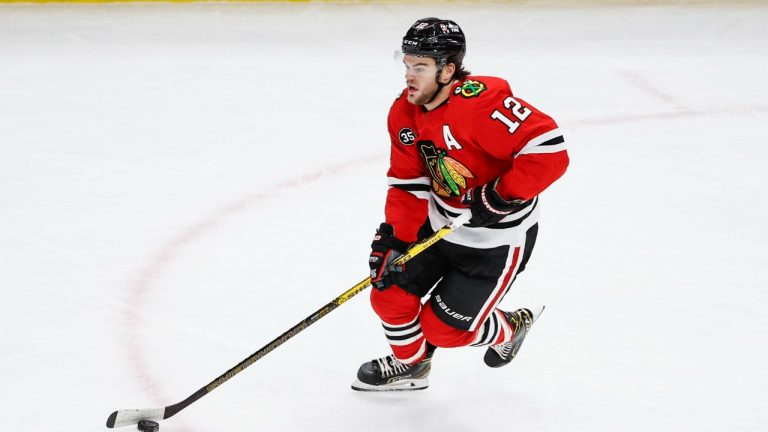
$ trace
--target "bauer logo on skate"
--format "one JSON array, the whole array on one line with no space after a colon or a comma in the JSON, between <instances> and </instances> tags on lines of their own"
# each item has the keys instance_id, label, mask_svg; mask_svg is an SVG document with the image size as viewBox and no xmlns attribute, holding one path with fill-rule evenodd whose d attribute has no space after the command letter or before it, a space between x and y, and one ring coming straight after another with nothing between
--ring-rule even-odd
<instances>
[{"instance_id":1,"label":"bauer logo on skate","mask_svg":"<svg viewBox=\"0 0 768 432\"><path fill-rule=\"evenodd\" d=\"M440 295L436 295L435 299L443 311L449 316L460 321L471 321L473 317L471 316L465 316L456 312L452 311L441 299Z\"/></svg>"}]
</instances>

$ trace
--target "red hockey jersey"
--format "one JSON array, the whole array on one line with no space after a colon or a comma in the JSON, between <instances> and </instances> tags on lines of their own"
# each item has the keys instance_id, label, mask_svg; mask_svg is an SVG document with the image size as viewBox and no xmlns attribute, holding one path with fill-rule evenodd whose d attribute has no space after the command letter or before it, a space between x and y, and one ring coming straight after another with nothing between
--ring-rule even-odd
<instances>
[{"instance_id":1,"label":"red hockey jersey","mask_svg":"<svg viewBox=\"0 0 768 432\"><path fill-rule=\"evenodd\" d=\"M431 111L410 103L402 94L395 100L388 117L388 126L391 139L391 154L388 182L389 187L385 209L386 221L393 225L397 237L409 242L416 240L418 230L428 216L434 229L468 209L460 202L465 189L482 185L499 178L497 191L506 200L525 199L527 205L489 228L463 228L465 236L452 235L450 241L477 247L495 247L500 229L530 226L537 216L538 195L564 173L569 161L563 137L556 123L548 116L513 94L507 81L496 77L470 76L462 82L453 84L450 96L446 102Z\"/></svg>"}]
</instances>

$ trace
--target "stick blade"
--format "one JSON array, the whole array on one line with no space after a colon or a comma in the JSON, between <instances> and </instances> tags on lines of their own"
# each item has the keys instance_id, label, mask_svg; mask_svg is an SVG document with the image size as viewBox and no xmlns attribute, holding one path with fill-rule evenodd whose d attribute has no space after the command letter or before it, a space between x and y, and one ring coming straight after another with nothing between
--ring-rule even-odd
<instances>
[{"instance_id":1,"label":"stick blade","mask_svg":"<svg viewBox=\"0 0 768 432\"><path fill-rule=\"evenodd\" d=\"M141 420L148 420L157 421L165 419L164 414L165 409L134 409L130 410L121 410L113 412L108 418L106 424L108 428L120 427L139 424L137 423Z\"/></svg>"},{"instance_id":2,"label":"stick blade","mask_svg":"<svg viewBox=\"0 0 768 432\"><path fill-rule=\"evenodd\" d=\"M541 305L539 306L530 308L529 310L531 310L533 317L533 321L535 322L543 312L544 311L546 306L545 305Z\"/></svg>"}]
</instances>

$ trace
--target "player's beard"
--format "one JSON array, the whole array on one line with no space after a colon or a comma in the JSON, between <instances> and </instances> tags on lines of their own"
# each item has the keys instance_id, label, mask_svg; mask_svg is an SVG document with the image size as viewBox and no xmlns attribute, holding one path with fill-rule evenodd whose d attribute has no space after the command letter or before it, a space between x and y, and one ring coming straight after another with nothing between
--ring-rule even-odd
<instances>
[{"instance_id":1,"label":"player's beard","mask_svg":"<svg viewBox=\"0 0 768 432\"><path fill-rule=\"evenodd\" d=\"M438 90L437 80L433 80L432 82L427 81L423 86L420 86L418 91L414 94L408 94L408 102L409 102L415 105L425 105L434 100L435 94Z\"/></svg>"},{"instance_id":2,"label":"player's beard","mask_svg":"<svg viewBox=\"0 0 768 432\"><path fill-rule=\"evenodd\" d=\"M425 105L430 102L433 98L438 89L436 84L432 84L429 89L420 89L419 93L413 95L409 94L408 97L409 102L416 105Z\"/></svg>"}]
</instances>

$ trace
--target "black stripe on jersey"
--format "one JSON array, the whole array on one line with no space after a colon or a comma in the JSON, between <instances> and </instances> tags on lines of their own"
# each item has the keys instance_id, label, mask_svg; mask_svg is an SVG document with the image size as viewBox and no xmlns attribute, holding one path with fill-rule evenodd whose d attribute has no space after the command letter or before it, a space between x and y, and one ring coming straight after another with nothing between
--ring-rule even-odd
<instances>
[{"instance_id":1,"label":"black stripe on jersey","mask_svg":"<svg viewBox=\"0 0 768 432\"><path fill-rule=\"evenodd\" d=\"M498 223L485 227L491 229L502 229L519 226L529 217L538 204L538 197L536 197L520 205L520 210L510 214L513 215L523 212L527 212L527 214L513 221ZM454 218L460 215L459 214L448 211L444 208L435 200L437 212L447 218Z\"/></svg>"},{"instance_id":2,"label":"black stripe on jersey","mask_svg":"<svg viewBox=\"0 0 768 432\"><path fill-rule=\"evenodd\" d=\"M459 216L459 213L450 212L444 208L435 200L435 201L437 205L435 206L437 210L443 217L450 218L455 218Z\"/></svg>"},{"instance_id":3,"label":"black stripe on jersey","mask_svg":"<svg viewBox=\"0 0 768 432\"><path fill-rule=\"evenodd\" d=\"M564 143L564 138L561 134L561 136L556 137L537 145L538 146L549 146Z\"/></svg>"},{"instance_id":4,"label":"black stripe on jersey","mask_svg":"<svg viewBox=\"0 0 768 432\"><path fill-rule=\"evenodd\" d=\"M395 326L390 326L382 323L383 328L387 331L391 332L395 332L408 330L420 325L420 321L418 319L414 321L414 322L407 325Z\"/></svg>"},{"instance_id":5,"label":"black stripe on jersey","mask_svg":"<svg viewBox=\"0 0 768 432\"><path fill-rule=\"evenodd\" d=\"M386 338L391 341L400 341L410 339L418 335L422 334L422 330L420 328L408 334L396 336L386 335Z\"/></svg>"},{"instance_id":6,"label":"black stripe on jersey","mask_svg":"<svg viewBox=\"0 0 768 432\"><path fill-rule=\"evenodd\" d=\"M406 191L430 191L431 189L432 188L428 185L420 184L394 184L390 186Z\"/></svg>"},{"instance_id":7,"label":"black stripe on jersey","mask_svg":"<svg viewBox=\"0 0 768 432\"><path fill-rule=\"evenodd\" d=\"M525 202L519 205L517 210L509 215L510 216L527 211L532 212L538 202L537 196L533 199ZM517 226L527 217L527 215L517 220L504 223L498 223L487 227L489 228L505 228ZM435 200L437 210L443 217L450 218L455 218L459 216L459 214L447 210ZM531 206L530 210L527 209Z\"/></svg>"},{"instance_id":8,"label":"black stripe on jersey","mask_svg":"<svg viewBox=\"0 0 768 432\"><path fill-rule=\"evenodd\" d=\"M538 199L533 200L529 202L535 201L529 211L528 214L514 221L497 223L492 225L487 226L486 228L493 229L504 229L518 226L522 224L531 214L538 204Z\"/></svg>"}]
</instances>

